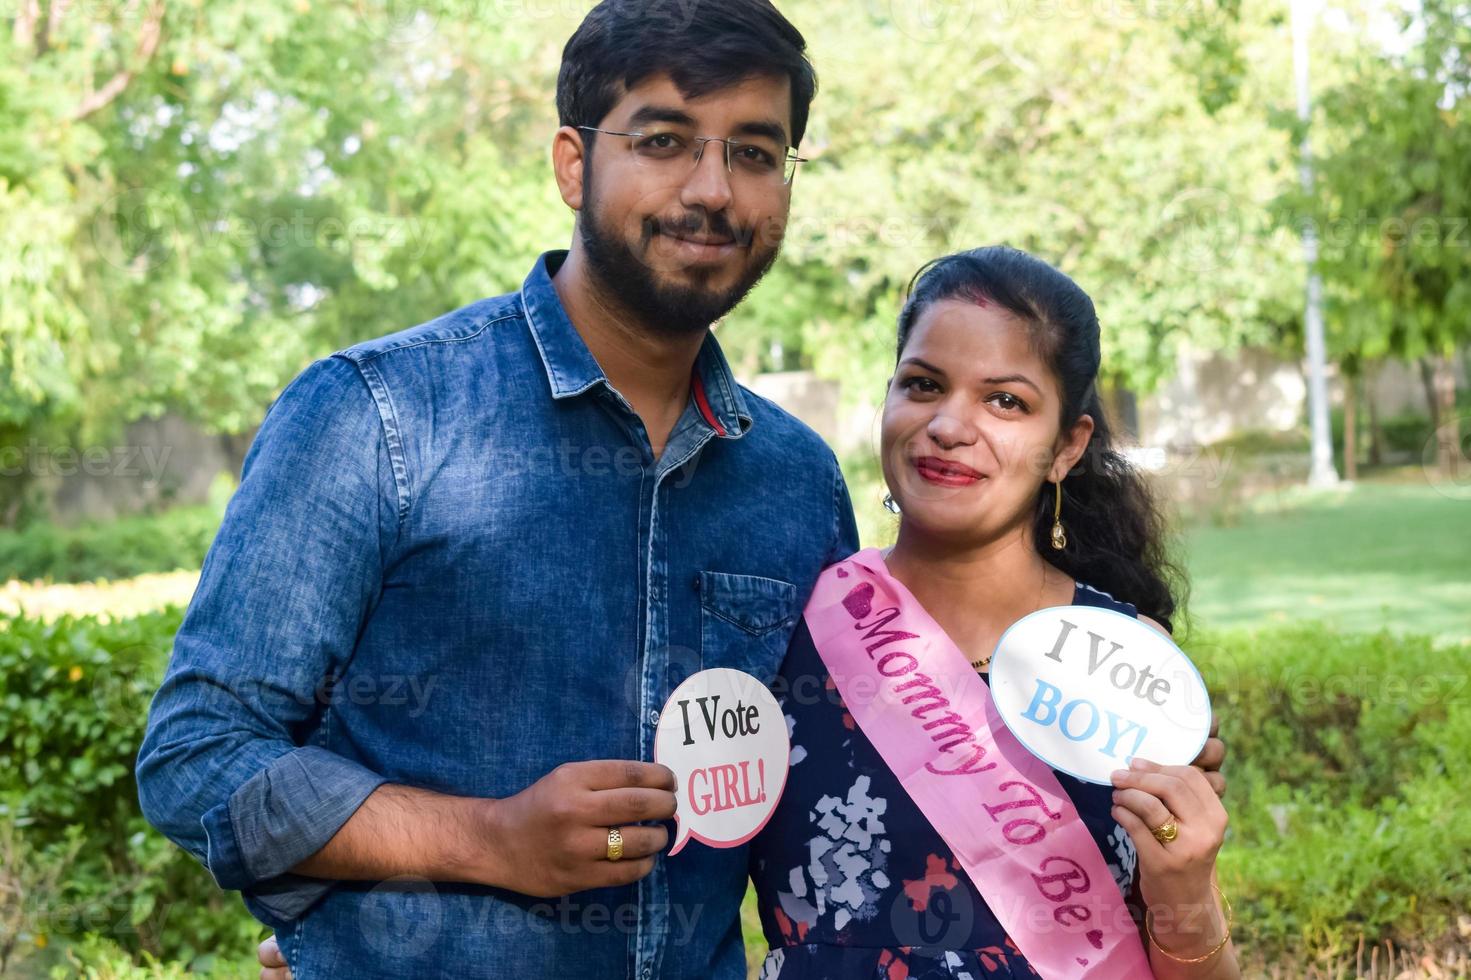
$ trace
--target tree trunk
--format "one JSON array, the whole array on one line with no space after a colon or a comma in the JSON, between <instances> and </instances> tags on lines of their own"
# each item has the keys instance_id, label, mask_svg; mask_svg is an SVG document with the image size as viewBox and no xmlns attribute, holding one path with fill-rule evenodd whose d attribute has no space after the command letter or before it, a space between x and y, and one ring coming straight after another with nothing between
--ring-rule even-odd
<instances>
[{"instance_id":1,"label":"tree trunk","mask_svg":"<svg viewBox=\"0 0 1471 980\"><path fill-rule=\"evenodd\" d=\"M1373 466L1382 466L1384 462L1384 439L1376 396L1377 383L1380 367L1377 363L1369 371L1366 376L1364 399L1368 411L1370 430L1369 463Z\"/></svg>"},{"instance_id":2,"label":"tree trunk","mask_svg":"<svg viewBox=\"0 0 1471 980\"><path fill-rule=\"evenodd\" d=\"M1418 362L1425 394L1432 431L1438 431L1440 426L1439 415L1439 405L1431 359L1427 357L1421 357Z\"/></svg>"},{"instance_id":3,"label":"tree trunk","mask_svg":"<svg viewBox=\"0 0 1471 980\"><path fill-rule=\"evenodd\" d=\"M1351 482L1357 479L1357 424L1356 413L1358 397L1359 377L1351 374L1345 374L1344 379L1343 426L1343 450L1345 479Z\"/></svg>"},{"instance_id":4,"label":"tree trunk","mask_svg":"<svg viewBox=\"0 0 1471 980\"><path fill-rule=\"evenodd\" d=\"M1442 472L1451 472L1455 469L1459 454L1459 421L1456 415L1456 385L1454 367L1451 356L1447 354L1433 358L1433 386L1435 409L1434 419L1437 443L1437 463Z\"/></svg>"}]
</instances>

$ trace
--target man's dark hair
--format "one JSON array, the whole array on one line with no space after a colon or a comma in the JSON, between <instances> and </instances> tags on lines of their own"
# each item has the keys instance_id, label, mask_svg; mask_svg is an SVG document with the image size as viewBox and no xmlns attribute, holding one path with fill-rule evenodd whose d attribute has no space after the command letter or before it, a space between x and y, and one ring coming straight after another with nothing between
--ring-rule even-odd
<instances>
[{"instance_id":1,"label":"man's dark hair","mask_svg":"<svg viewBox=\"0 0 1471 980\"><path fill-rule=\"evenodd\" d=\"M588 14L564 48L557 86L557 104L561 126L597 126L627 90L654 74L668 74L686 98L696 98L760 75L787 76L791 80L792 145L800 144L817 84L814 69L806 57L804 36L767 0L603 0Z\"/></svg>"}]
</instances>

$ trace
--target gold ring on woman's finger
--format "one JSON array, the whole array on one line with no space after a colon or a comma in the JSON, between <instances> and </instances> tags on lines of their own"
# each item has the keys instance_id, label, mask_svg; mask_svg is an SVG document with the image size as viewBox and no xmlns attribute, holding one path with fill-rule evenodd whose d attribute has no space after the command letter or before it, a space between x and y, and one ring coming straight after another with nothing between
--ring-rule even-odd
<instances>
[{"instance_id":1,"label":"gold ring on woman's finger","mask_svg":"<svg viewBox=\"0 0 1471 980\"><path fill-rule=\"evenodd\" d=\"M620 861L623 857L623 837L619 828L615 827L608 830L607 848L607 852L606 856L608 861Z\"/></svg>"},{"instance_id":2,"label":"gold ring on woman's finger","mask_svg":"<svg viewBox=\"0 0 1471 980\"><path fill-rule=\"evenodd\" d=\"M1160 844L1164 845L1178 838L1178 822L1172 814L1163 825L1151 830L1151 834Z\"/></svg>"}]
</instances>

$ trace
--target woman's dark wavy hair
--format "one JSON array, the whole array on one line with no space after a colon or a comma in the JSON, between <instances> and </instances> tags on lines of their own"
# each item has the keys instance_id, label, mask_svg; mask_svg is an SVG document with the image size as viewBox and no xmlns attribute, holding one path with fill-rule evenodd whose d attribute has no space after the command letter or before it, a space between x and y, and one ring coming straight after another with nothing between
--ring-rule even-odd
<instances>
[{"instance_id":1,"label":"woman's dark wavy hair","mask_svg":"<svg viewBox=\"0 0 1471 980\"><path fill-rule=\"evenodd\" d=\"M1183 604L1187 579L1166 553L1166 523L1152 490L1135 468L1114 447L1113 435L1099 396L1097 378L1101 360L1099 322L1091 298L1067 276L1044 261L1014 248L998 244L933 259L914 275L899 319L896 360L901 357L912 328L926 308L939 301L954 299L997 304L1028 326L1032 343L1057 380L1063 396L1060 432L1085 414L1093 418L1094 431L1083 457L1062 482L1066 547L1059 552L1049 544L1055 491L1049 481L1036 501L1033 529L1039 555L1074 579L1109 593L1173 630L1177 607Z\"/></svg>"}]
</instances>

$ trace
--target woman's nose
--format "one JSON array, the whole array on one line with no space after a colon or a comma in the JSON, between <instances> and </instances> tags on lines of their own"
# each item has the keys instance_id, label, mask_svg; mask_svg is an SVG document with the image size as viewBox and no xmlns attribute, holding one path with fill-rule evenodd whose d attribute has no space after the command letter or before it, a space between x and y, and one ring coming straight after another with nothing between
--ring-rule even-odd
<instances>
[{"instance_id":1,"label":"woman's nose","mask_svg":"<svg viewBox=\"0 0 1471 980\"><path fill-rule=\"evenodd\" d=\"M961 445L966 445L974 441L974 428L964 421L944 413L937 413L930 423L927 430L930 438L943 448L948 450Z\"/></svg>"}]
</instances>

